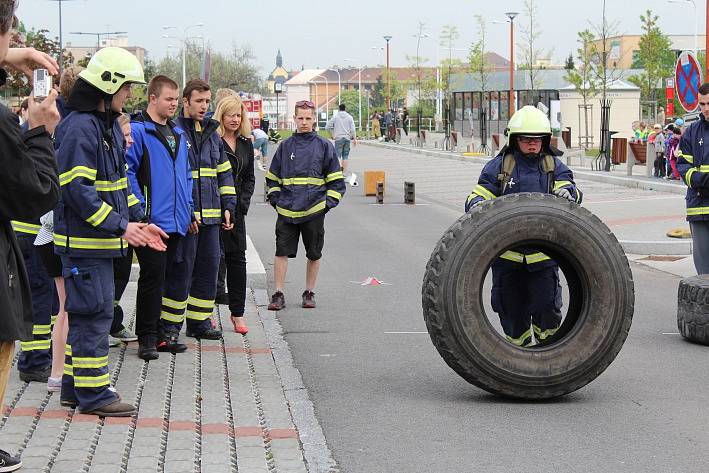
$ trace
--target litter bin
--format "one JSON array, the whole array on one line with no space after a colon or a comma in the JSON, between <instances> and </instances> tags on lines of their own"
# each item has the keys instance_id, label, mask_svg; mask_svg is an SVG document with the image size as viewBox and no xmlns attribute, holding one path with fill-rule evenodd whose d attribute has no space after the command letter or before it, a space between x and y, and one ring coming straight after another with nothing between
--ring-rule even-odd
<instances>
[{"instance_id":1,"label":"litter bin","mask_svg":"<svg viewBox=\"0 0 709 473\"><path fill-rule=\"evenodd\" d=\"M628 141L627 138L617 137L611 137L611 155L612 163L615 165L627 162L627 145Z\"/></svg>"}]
</instances>

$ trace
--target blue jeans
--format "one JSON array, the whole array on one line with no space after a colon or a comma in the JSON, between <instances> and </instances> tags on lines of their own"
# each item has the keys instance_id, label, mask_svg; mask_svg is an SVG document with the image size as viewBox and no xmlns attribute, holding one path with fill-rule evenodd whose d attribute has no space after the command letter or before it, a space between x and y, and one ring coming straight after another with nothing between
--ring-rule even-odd
<instances>
[{"instance_id":1,"label":"blue jeans","mask_svg":"<svg viewBox=\"0 0 709 473\"><path fill-rule=\"evenodd\" d=\"M262 156L267 157L268 149L268 139L266 138L259 138L261 139L256 139L254 142L254 148L255 150L259 150L261 152Z\"/></svg>"},{"instance_id":2,"label":"blue jeans","mask_svg":"<svg viewBox=\"0 0 709 473\"><path fill-rule=\"evenodd\" d=\"M339 138L335 140L336 156L337 154L338 159L347 160L349 156L350 150L350 138Z\"/></svg>"}]
</instances>

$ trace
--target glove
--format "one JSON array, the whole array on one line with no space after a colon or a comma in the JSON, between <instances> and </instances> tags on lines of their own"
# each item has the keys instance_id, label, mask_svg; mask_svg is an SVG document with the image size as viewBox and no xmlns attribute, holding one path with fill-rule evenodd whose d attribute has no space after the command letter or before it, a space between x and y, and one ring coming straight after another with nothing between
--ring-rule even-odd
<instances>
[{"instance_id":1,"label":"glove","mask_svg":"<svg viewBox=\"0 0 709 473\"><path fill-rule=\"evenodd\" d=\"M575 200L569 190L565 188L561 188L554 191L553 192L554 195L558 197L566 199L573 202Z\"/></svg>"}]
</instances>

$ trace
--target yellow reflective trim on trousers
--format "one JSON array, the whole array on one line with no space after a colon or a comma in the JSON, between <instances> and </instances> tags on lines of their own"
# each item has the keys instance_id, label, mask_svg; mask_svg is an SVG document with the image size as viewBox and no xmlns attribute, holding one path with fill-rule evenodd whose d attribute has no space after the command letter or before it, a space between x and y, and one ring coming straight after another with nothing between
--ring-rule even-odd
<instances>
[{"instance_id":1,"label":"yellow reflective trim on trousers","mask_svg":"<svg viewBox=\"0 0 709 473\"><path fill-rule=\"evenodd\" d=\"M177 301L166 297L162 297L162 304L163 306L179 310L185 309L187 306L187 300L183 301Z\"/></svg>"},{"instance_id":2,"label":"yellow reflective trim on trousers","mask_svg":"<svg viewBox=\"0 0 709 473\"><path fill-rule=\"evenodd\" d=\"M265 180L266 179L278 182L280 185L282 182L281 178L280 178L274 174L269 170L266 174L265 176Z\"/></svg>"},{"instance_id":3,"label":"yellow reflective trim on trousers","mask_svg":"<svg viewBox=\"0 0 709 473\"><path fill-rule=\"evenodd\" d=\"M557 181L554 186L553 189L555 191L567 186L571 186L574 184L570 181Z\"/></svg>"},{"instance_id":4,"label":"yellow reflective trim on trousers","mask_svg":"<svg viewBox=\"0 0 709 473\"><path fill-rule=\"evenodd\" d=\"M17 232L31 234L36 236L41 228L41 225L18 221L13 220L11 223L13 231Z\"/></svg>"},{"instance_id":5,"label":"yellow reflective trim on trousers","mask_svg":"<svg viewBox=\"0 0 709 473\"><path fill-rule=\"evenodd\" d=\"M537 340L542 341L552 336L557 332L559 328L555 328L544 330L543 330L539 327L535 325L533 325L533 329Z\"/></svg>"},{"instance_id":6,"label":"yellow reflective trim on trousers","mask_svg":"<svg viewBox=\"0 0 709 473\"><path fill-rule=\"evenodd\" d=\"M197 298L190 296L188 298L188 305L190 305L207 309L213 309L215 300L206 300Z\"/></svg>"},{"instance_id":7,"label":"yellow reflective trim on trousers","mask_svg":"<svg viewBox=\"0 0 709 473\"><path fill-rule=\"evenodd\" d=\"M701 215L705 215L709 214L709 207L694 207L692 208L688 208L687 210L687 214L688 216Z\"/></svg>"},{"instance_id":8,"label":"yellow reflective trim on trousers","mask_svg":"<svg viewBox=\"0 0 709 473\"><path fill-rule=\"evenodd\" d=\"M269 189L267 195L269 195L273 192L279 192L281 191L281 187L273 187Z\"/></svg>"},{"instance_id":9,"label":"yellow reflective trim on trousers","mask_svg":"<svg viewBox=\"0 0 709 473\"><path fill-rule=\"evenodd\" d=\"M201 214L201 218L220 218L221 216L221 209L202 209Z\"/></svg>"},{"instance_id":10,"label":"yellow reflective trim on trousers","mask_svg":"<svg viewBox=\"0 0 709 473\"><path fill-rule=\"evenodd\" d=\"M135 195L131 193L131 194L128 195L127 202L128 206L131 207L140 203L140 202Z\"/></svg>"},{"instance_id":11,"label":"yellow reflective trim on trousers","mask_svg":"<svg viewBox=\"0 0 709 473\"><path fill-rule=\"evenodd\" d=\"M96 387L100 387L105 386L110 384L109 375L107 372L106 374L98 376L73 376L74 380L74 386L79 388Z\"/></svg>"},{"instance_id":12,"label":"yellow reflective trim on trousers","mask_svg":"<svg viewBox=\"0 0 709 473\"><path fill-rule=\"evenodd\" d=\"M63 373L70 376L73 376L73 366L70 364L66 364L65 362Z\"/></svg>"},{"instance_id":13,"label":"yellow reflective trim on trousers","mask_svg":"<svg viewBox=\"0 0 709 473\"><path fill-rule=\"evenodd\" d=\"M60 182L60 186L66 185L78 178L83 177L91 181L95 181L97 174L97 170L84 166L77 166L68 171L62 173L59 177Z\"/></svg>"},{"instance_id":14,"label":"yellow reflective trim on trousers","mask_svg":"<svg viewBox=\"0 0 709 473\"><path fill-rule=\"evenodd\" d=\"M344 176L342 171L337 171L326 176L325 181L328 183L335 180L340 179L344 179Z\"/></svg>"},{"instance_id":15,"label":"yellow reflective trim on trousers","mask_svg":"<svg viewBox=\"0 0 709 473\"><path fill-rule=\"evenodd\" d=\"M217 166L217 173L221 173L226 172L232 170L232 166L229 160Z\"/></svg>"},{"instance_id":16,"label":"yellow reflective trim on trousers","mask_svg":"<svg viewBox=\"0 0 709 473\"><path fill-rule=\"evenodd\" d=\"M709 172L709 165L700 165L698 169L701 172Z\"/></svg>"},{"instance_id":17,"label":"yellow reflective trim on trousers","mask_svg":"<svg viewBox=\"0 0 709 473\"><path fill-rule=\"evenodd\" d=\"M95 187L98 192L110 192L128 188L128 183L127 178L123 177L117 181L95 181L94 184Z\"/></svg>"},{"instance_id":18,"label":"yellow reflective trim on trousers","mask_svg":"<svg viewBox=\"0 0 709 473\"><path fill-rule=\"evenodd\" d=\"M219 191L220 195L236 195L236 191L234 186L221 186L220 188L219 186Z\"/></svg>"},{"instance_id":19,"label":"yellow reflective trim on trousers","mask_svg":"<svg viewBox=\"0 0 709 473\"><path fill-rule=\"evenodd\" d=\"M496 198L496 196L482 185L476 185L476 186L473 191L473 194L476 194L482 197L486 200L492 200Z\"/></svg>"},{"instance_id":20,"label":"yellow reflective trim on trousers","mask_svg":"<svg viewBox=\"0 0 709 473\"><path fill-rule=\"evenodd\" d=\"M48 324L49 325L33 325L33 335L46 335L51 333L51 329L52 325Z\"/></svg>"},{"instance_id":21,"label":"yellow reflective trim on trousers","mask_svg":"<svg viewBox=\"0 0 709 473\"><path fill-rule=\"evenodd\" d=\"M316 213L325 209L326 207L326 202L322 201L309 209L304 211L293 211L276 206L277 213L286 217L293 218L299 218L308 216Z\"/></svg>"},{"instance_id":22,"label":"yellow reflective trim on trousers","mask_svg":"<svg viewBox=\"0 0 709 473\"><path fill-rule=\"evenodd\" d=\"M28 351L45 350L49 350L51 346L51 339L46 339L48 340L43 340L23 341L20 342L21 347L21 351L27 352Z\"/></svg>"},{"instance_id":23,"label":"yellow reflective trim on trousers","mask_svg":"<svg viewBox=\"0 0 709 473\"><path fill-rule=\"evenodd\" d=\"M86 222L94 226L95 227L100 225L108 216L113 209L112 207L103 201L101 207L92 215L86 219Z\"/></svg>"},{"instance_id":24,"label":"yellow reflective trim on trousers","mask_svg":"<svg viewBox=\"0 0 709 473\"><path fill-rule=\"evenodd\" d=\"M192 173L192 179L196 179L204 177L217 177L217 170L212 168L200 168L198 172L198 170L193 170Z\"/></svg>"},{"instance_id":25,"label":"yellow reflective trim on trousers","mask_svg":"<svg viewBox=\"0 0 709 473\"><path fill-rule=\"evenodd\" d=\"M206 320L210 318L212 314L210 311L209 313L203 312L197 312L188 310L186 313L186 318L192 320L202 321Z\"/></svg>"},{"instance_id":26,"label":"yellow reflective trim on trousers","mask_svg":"<svg viewBox=\"0 0 709 473\"><path fill-rule=\"evenodd\" d=\"M80 249L85 249L106 250L126 248L128 246L127 242L123 242L121 238L93 238L71 237L69 239L69 248ZM54 242L56 246L67 246L67 236L54 233Z\"/></svg>"},{"instance_id":27,"label":"yellow reflective trim on trousers","mask_svg":"<svg viewBox=\"0 0 709 473\"><path fill-rule=\"evenodd\" d=\"M328 190L326 194L327 196L332 197L338 200L338 201L341 200L342 196L342 194L334 190Z\"/></svg>"},{"instance_id":28,"label":"yellow reflective trim on trousers","mask_svg":"<svg viewBox=\"0 0 709 473\"><path fill-rule=\"evenodd\" d=\"M174 323L179 323L183 322L185 317L184 313L180 315L175 314L164 311L161 311L161 319L164 320Z\"/></svg>"},{"instance_id":29,"label":"yellow reflective trim on trousers","mask_svg":"<svg viewBox=\"0 0 709 473\"><path fill-rule=\"evenodd\" d=\"M108 366L108 355L103 357L73 357L72 362L74 368L92 369L96 369L103 368Z\"/></svg>"},{"instance_id":30,"label":"yellow reflective trim on trousers","mask_svg":"<svg viewBox=\"0 0 709 473\"><path fill-rule=\"evenodd\" d=\"M52 315L51 318L51 324L52 326L55 325L57 317L59 316L55 315Z\"/></svg>"},{"instance_id":31,"label":"yellow reflective trim on trousers","mask_svg":"<svg viewBox=\"0 0 709 473\"><path fill-rule=\"evenodd\" d=\"M521 335L520 337L514 338L508 335L506 336L507 340L516 345L521 347L522 346L526 346L525 341L532 336L532 329L530 328Z\"/></svg>"},{"instance_id":32,"label":"yellow reflective trim on trousers","mask_svg":"<svg viewBox=\"0 0 709 473\"><path fill-rule=\"evenodd\" d=\"M540 252L539 253L529 254L530 255L525 255L525 259L527 263L527 264L531 264L538 263L543 261L550 260L551 258L544 254Z\"/></svg>"},{"instance_id":33,"label":"yellow reflective trim on trousers","mask_svg":"<svg viewBox=\"0 0 709 473\"><path fill-rule=\"evenodd\" d=\"M70 356L72 356L72 348L69 344L65 345L65 355Z\"/></svg>"},{"instance_id":34,"label":"yellow reflective trim on trousers","mask_svg":"<svg viewBox=\"0 0 709 473\"><path fill-rule=\"evenodd\" d=\"M312 177L297 177L293 178L283 178L281 184L284 185L323 185L326 183L326 179Z\"/></svg>"},{"instance_id":35,"label":"yellow reflective trim on trousers","mask_svg":"<svg viewBox=\"0 0 709 473\"><path fill-rule=\"evenodd\" d=\"M685 159L688 163L693 164L694 162L694 158L692 155L686 154L683 153L682 150L679 150L679 153L678 158L681 157Z\"/></svg>"},{"instance_id":36,"label":"yellow reflective trim on trousers","mask_svg":"<svg viewBox=\"0 0 709 473\"><path fill-rule=\"evenodd\" d=\"M518 263L524 263L525 261L525 257L526 256L521 253L516 252L512 251L507 251L500 255L501 260L502 259Z\"/></svg>"}]
</instances>

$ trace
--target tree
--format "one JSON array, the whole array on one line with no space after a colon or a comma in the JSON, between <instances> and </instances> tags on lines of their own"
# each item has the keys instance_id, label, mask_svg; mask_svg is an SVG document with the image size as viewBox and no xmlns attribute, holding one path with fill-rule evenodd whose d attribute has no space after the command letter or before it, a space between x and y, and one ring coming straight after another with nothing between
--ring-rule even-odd
<instances>
[{"instance_id":1,"label":"tree","mask_svg":"<svg viewBox=\"0 0 709 473\"><path fill-rule=\"evenodd\" d=\"M519 49L520 49L521 63L519 68L526 71L530 81L529 85L532 91L537 90L539 83L539 72L540 68L539 63L544 56L545 52L537 47L537 42L541 35L537 21L537 7L536 0L525 0L524 4L526 14L529 19L528 25L521 27L521 36L522 40Z\"/></svg>"},{"instance_id":2,"label":"tree","mask_svg":"<svg viewBox=\"0 0 709 473\"><path fill-rule=\"evenodd\" d=\"M373 89L370 102L371 108L377 108L383 111L386 107L387 77L387 72L384 68L381 75L377 77L377 81ZM391 69L388 75L391 93L390 99L393 107L396 107L398 103L406 98L407 89L406 84L398 79L394 71Z\"/></svg>"},{"instance_id":3,"label":"tree","mask_svg":"<svg viewBox=\"0 0 709 473\"><path fill-rule=\"evenodd\" d=\"M564 69L568 71L569 70L574 70L575 68L573 53L570 53L566 60Z\"/></svg>"},{"instance_id":4,"label":"tree","mask_svg":"<svg viewBox=\"0 0 709 473\"><path fill-rule=\"evenodd\" d=\"M602 20L600 24L592 24L593 36L597 39L592 47L592 53L594 57L591 69L593 74L597 80L601 95L601 99L605 102L607 95L608 86L613 82L619 78L621 74L616 65L622 58L622 51L611 44L610 38L619 35L619 25L618 21L608 21L606 14L606 0L603 0ZM600 47L596 45L600 43Z\"/></svg>"},{"instance_id":5,"label":"tree","mask_svg":"<svg viewBox=\"0 0 709 473\"><path fill-rule=\"evenodd\" d=\"M630 77L629 80L641 89L641 96L643 100L657 102L658 98L657 90L661 85L662 79L671 75L675 60L674 54L671 50L671 43L668 37L663 34L657 23L659 17L655 15L648 9L641 17L643 34L639 42L639 51L637 57L637 66L645 69L643 73Z\"/></svg>"},{"instance_id":6,"label":"tree","mask_svg":"<svg viewBox=\"0 0 709 473\"><path fill-rule=\"evenodd\" d=\"M478 27L478 41L474 42L470 47L468 58L470 71L477 80L483 97L484 97L487 90L487 85L491 71L491 67L487 59L486 40L486 23L485 18L480 15L474 16Z\"/></svg>"},{"instance_id":7,"label":"tree","mask_svg":"<svg viewBox=\"0 0 709 473\"><path fill-rule=\"evenodd\" d=\"M341 93L341 103L345 104L346 108L346 111L352 115L356 126L360 124L359 117L359 94L357 90L343 90ZM362 92L362 103L361 101L362 118L361 123L364 128L370 115L366 97L364 89Z\"/></svg>"},{"instance_id":8,"label":"tree","mask_svg":"<svg viewBox=\"0 0 709 473\"><path fill-rule=\"evenodd\" d=\"M588 103L591 98L597 95L598 91L598 79L593 73L595 53L594 40L594 35L590 30L586 29L578 33L578 41L581 45L577 52L577 57L580 62L578 69L574 69L568 70L564 78L573 85L582 98L584 117L584 123L579 125L584 127L587 139L583 141L584 150L589 148L589 110Z\"/></svg>"},{"instance_id":9,"label":"tree","mask_svg":"<svg viewBox=\"0 0 709 473\"><path fill-rule=\"evenodd\" d=\"M450 112L448 109L450 102L450 76L454 73L458 72L462 67L462 62L458 59L453 57L453 53L455 41L460 37L457 27L452 25L445 25L442 30L440 37L440 45L448 51L448 58L442 59L439 65L441 72L441 87L446 104L446 122L450 121Z\"/></svg>"}]
</instances>

